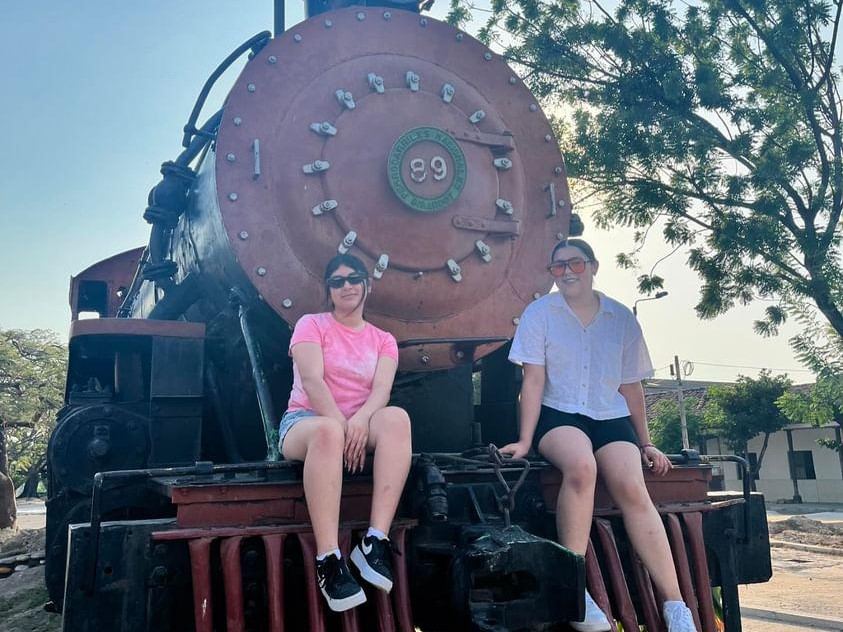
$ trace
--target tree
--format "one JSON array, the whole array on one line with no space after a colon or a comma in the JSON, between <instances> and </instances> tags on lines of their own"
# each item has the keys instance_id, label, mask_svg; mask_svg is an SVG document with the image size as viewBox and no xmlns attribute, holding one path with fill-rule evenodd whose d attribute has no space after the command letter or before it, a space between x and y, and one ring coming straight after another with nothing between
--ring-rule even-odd
<instances>
[{"instance_id":1,"label":"tree","mask_svg":"<svg viewBox=\"0 0 843 632\"><path fill-rule=\"evenodd\" d=\"M649 419L650 436L654 444L662 451L669 454L677 454L683 449L682 440L680 411L678 401L673 397L661 399L654 404ZM699 445L703 439L703 416L700 400L694 397L688 397L684 399L685 413L689 439L691 446Z\"/></svg>"},{"instance_id":2,"label":"tree","mask_svg":"<svg viewBox=\"0 0 843 632\"><path fill-rule=\"evenodd\" d=\"M763 443L755 464L750 473L750 479L753 483L761 467L771 434L780 430L788 424L788 419L777 406L776 401L785 394L792 382L785 376L772 377L768 371L762 371L757 379L740 375L735 385L719 385L710 387L708 393L710 400L705 413L705 424L711 430L717 432L731 449L748 457L748 442L756 436L763 434Z\"/></svg>"},{"instance_id":3,"label":"tree","mask_svg":"<svg viewBox=\"0 0 843 632\"><path fill-rule=\"evenodd\" d=\"M784 320L809 300L838 334L843 334L843 285L839 261L840 216L843 209L843 143L838 75L834 60L843 0L702 0L692 3L663 0L620 0L613 14L595 0L492 0L492 13L479 37L499 45L511 62L523 69L528 86L549 105L568 104L574 112L559 124L570 175L586 183L604 202L596 217L599 224L637 226L635 253L643 244L650 227L658 224L667 243L688 250L688 263L703 280L696 311L701 318L713 318L734 306L762 298L772 302L754 328L761 334L773 335ZM471 14L465 0L452 0L451 21L461 22ZM661 277L644 274L638 282L645 293L663 286ZM620 254L617 261L623 266L635 266L634 254Z\"/></svg>"},{"instance_id":4,"label":"tree","mask_svg":"<svg viewBox=\"0 0 843 632\"><path fill-rule=\"evenodd\" d=\"M47 442L57 411L63 403L64 380L66 372L66 349L58 343L55 333L42 330L23 331L19 330L0 330L0 528L13 526L15 517L14 500L14 487L33 480L37 483L37 478L45 463Z\"/></svg>"},{"instance_id":5,"label":"tree","mask_svg":"<svg viewBox=\"0 0 843 632\"><path fill-rule=\"evenodd\" d=\"M798 336L800 343L797 348L800 360L813 369L816 374L816 383L806 391L789 391L777 400L777 404L785 416L793 423L806 423L818 427L824 426L831 422L843 423L843 339L827 327L810 327ZM822 438L817 443L839 453L843 447L839 441Z\"/></svg>"}]
</instances>

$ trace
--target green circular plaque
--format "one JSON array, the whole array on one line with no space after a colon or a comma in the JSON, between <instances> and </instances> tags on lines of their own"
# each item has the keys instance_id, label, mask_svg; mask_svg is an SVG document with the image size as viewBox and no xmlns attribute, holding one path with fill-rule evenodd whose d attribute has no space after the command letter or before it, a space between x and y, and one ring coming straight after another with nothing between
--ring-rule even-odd
<instances>
[{"instance_id":1,"label":"green circular plaque","mask_svg":"<svg viewBox=\"0 0 843 632\"><path fill-rule=\"evenodd\" d=\"M401 201L413 210L421 212L436 212L446 207L458 198L464 187L467 175L467 166L465 157L458 143L445 131L432 127L417 127L407 131L396 140L389 153L387 165L388 177L391 188ZM444 155L437 153L431 157L430 145L442 150Z\"/></svg>"}]
</instances>

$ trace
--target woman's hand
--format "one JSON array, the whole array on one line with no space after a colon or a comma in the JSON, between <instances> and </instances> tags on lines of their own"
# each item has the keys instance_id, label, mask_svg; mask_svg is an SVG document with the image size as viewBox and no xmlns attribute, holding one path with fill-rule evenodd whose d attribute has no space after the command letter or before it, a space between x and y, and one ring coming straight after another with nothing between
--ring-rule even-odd
<instances>
[{"instance_id":1,"label":"woman's hand","mask_svg":"<svg viewBox=\"0 0 843 632\"><path fill-rule=\"evenodd\" d=\"M518 442L508 444L498 450L503 455L509 456L513 458L524 458L529 451L531 446L529 442L518 441Z\"/></svg>"},{"instance_id":2,"label":"woman's hand","mask_svg":"<svg viewBox=\"0 0 843 632\"><path fill-rule=\"evenodd\" d=\"M348 419L346 423L344 457L346 468L350 473L361 471L365 462L366 450L369 433L369 418L357 412Z\"/></svg>"},{"instance_id":3,"label":"woman's hand","mask_svg":"<svg viewBox=\"0 0 843 632\"><path fill-rule=\"evenodd\" d=\"M665 475L673 466L669 459L659 449L652 445L645 445L640 450L642 462L645 468L650 468L654 474L661 476Z\"/></svg>"}]
</instances>

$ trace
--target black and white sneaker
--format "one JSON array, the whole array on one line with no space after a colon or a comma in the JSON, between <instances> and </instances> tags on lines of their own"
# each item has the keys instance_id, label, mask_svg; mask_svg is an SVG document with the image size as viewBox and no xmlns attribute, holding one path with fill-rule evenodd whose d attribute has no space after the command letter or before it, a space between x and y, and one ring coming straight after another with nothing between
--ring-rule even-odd
<instances>
[{"instance_id":1,"label":"black and white sneaker","mask_svg":"<svg viewBox=\"0 0 843 632\"><path fill-rule=\"evenodd\" d=\"M381 540L373 536L365 536L359 545L354 548L350 556L352 561L359 571L363 579L374 586L386 592L391 591L393 584L392 566L391 561L392 551L391 542L387 539Z\"/></svg>"},{"instance_id":2,"label":"black and white sneaker","mask_svg":"<svg viewBox=\"0 0 843 632\"><path fill-rule=\"evenodd\" d=\"M349 570L344 559L339 558L334 554L330 554L322 560L317 559L316 564L317 581L320 589L326 600L330 609L336 612L342 612L366 602L365 593L356 581Z\"/></svg>"}]
</instances>

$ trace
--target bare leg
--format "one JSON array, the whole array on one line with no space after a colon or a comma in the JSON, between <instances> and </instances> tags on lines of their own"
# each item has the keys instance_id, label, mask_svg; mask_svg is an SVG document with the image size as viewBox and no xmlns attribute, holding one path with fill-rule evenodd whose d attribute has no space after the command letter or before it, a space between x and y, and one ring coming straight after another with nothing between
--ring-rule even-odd
<instances>
[{"instance_id":1,"label":"bare leg","mask_svg":"<svg viewBox=\"0 0 843 632\"><path fill-rule=\"evenodd\" d=\"M282 450L285 459L304 461L304 490L315 539L318 555L338 548L338 531L340 500L342 481L342 465L344 442L344 427L338 420L322 416L303 419L292 427L284 438Z\"/></svg>"},{"instance_id":2,"label":"bare leg","mask_svg":"<svg viewBox=\"0 0 843 632\"><path fill-rule=\"evenodd\" d=\"M656 586L666 600L683 600L679 587L676 573L664 526L659 515L650 498L644 482L640 455L638 447L628 442L617 441L603 446L595 454L600 475L622 513L625 527L633 546L650 574Z\"/></svg>"},{"instance_id":3,"label":"bare leg","mask_svg":"<svg viewBox=\"0 0 843 632\"><path fill-rule=\"evenodd\" d=\"M371 526L384 533L388 533L404 488L410 466L412 454L410 424L410 419L406 412L398 407L391 406L375 411L370 420L370 429L367 448L374 451L373 480L373 494L371 514Z\"/></svg>"},{"instance_id":4,"label":"bare leg","mask_svg":"<svg viewBox=\"0 0 843 632\"><path fill-rule=\"evenodd\" d=\"M562 472L562 482L557 500L556 515L558 537L561 544L572 551L584 555L587 548L592 518L597 468L590 440L580 429L568 426L553 428L539 442L539 452L550 462Z\"/></svg>"}]
</instances>

